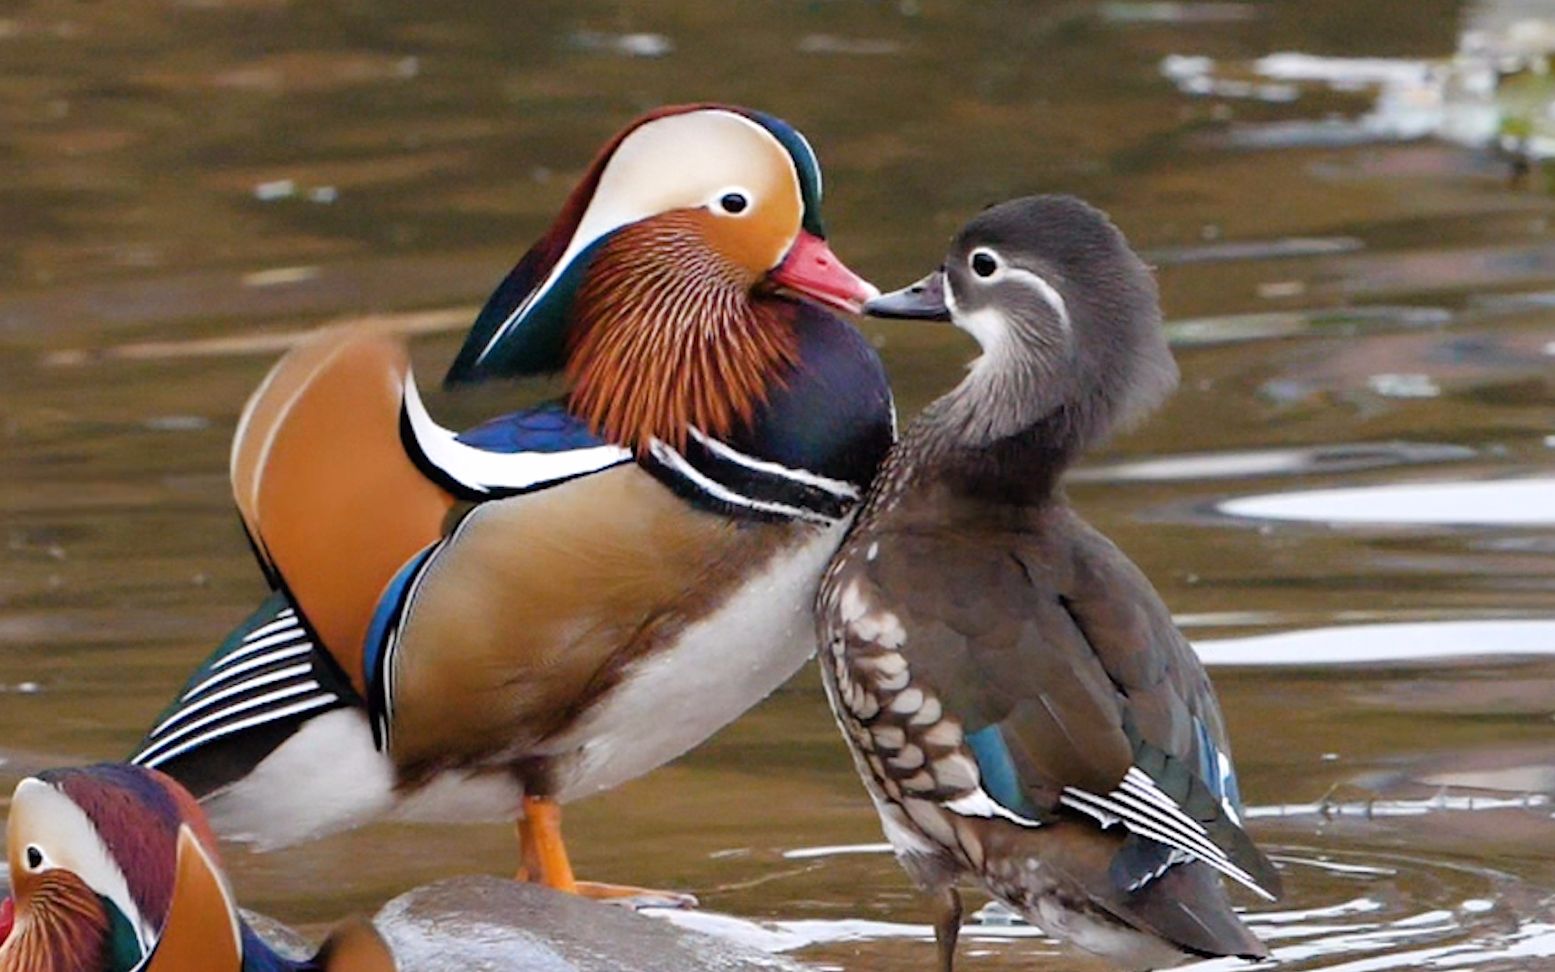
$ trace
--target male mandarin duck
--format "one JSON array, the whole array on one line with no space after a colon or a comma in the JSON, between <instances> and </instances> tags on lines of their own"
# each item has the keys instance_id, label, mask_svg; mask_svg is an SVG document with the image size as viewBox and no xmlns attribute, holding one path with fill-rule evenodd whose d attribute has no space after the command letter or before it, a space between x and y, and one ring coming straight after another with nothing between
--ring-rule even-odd
<instances>
[{"instance_id":1,"label":"male mandarin duck","mask_svg":"<svg viewBox=\"0 0 1555 972\"><path fill-rule=\"evenodd\" d=\"M866 311L880 316L948 319L978 340L983 351L958 386L928 407L896 444L823 581L817 604L823 677L829 699L897 858L917 883L937 897L941 968L951 969L960 917L959 881L973 881L1054 937L1133 969L1168 967L1193 956L1265 956L1267 951L1232 911L1219 875L1271 898L1279 893L1279 875L1247 836L1224 722L1207 674L1147 578L1121 551L1072 511L1060 477L1090 444L1154 408L1175 385L1177 372L1165 342L1153 276L1104 214L1073 198L1048 196L1011 201L986 210L956 236L941 269L913 286L870 302Z\"/></svg>"},{"instance_id":2,"label":"male mandarin duck","mask_svg":"<svg viewBox=\"0 0 1555 972\"><path fill-rule=\"evenodd\" d=\"M361 920L342 926L312 961L294 962L271 950L240 918L219 865L215 840L199 805L183 787L159 772L118 764L49 771L22 781L15 790L6 831L13 896L0 903L0 972L390 972L396 968L392 955L371 925Z\"/></svg>"},{"instance_id":3,"label":"male mandarin duck","mask_svg":"<svg viewBox=\"0 0 1555 972\"><path fill-rule=\"evenodd\" d=\"M428 416L398 343L349 331L327 331L282 359L249 402L235 435L231 471L237 506L275 593L196 673L132 758L173 775L203 799L222 832L276 846L392 814L411 819L520 818L525 876L564 889L611 895L616 888L575 883L559 834L559 804L613 787L684 753L785 682L814 650L812 601L821 573L894 436L894 411L881 362L862 335L827 308L856 309L877 291L842 265L823 242L820 171L809 144L784 122L751 110L704 105L659 110L629 125L597 157L551 227L489 299L449 374L450 383L559 370L566 377L565 397L454 435ZM445 531L445 519L458 502L478 503Z\"/></svg>"}]
</instances>

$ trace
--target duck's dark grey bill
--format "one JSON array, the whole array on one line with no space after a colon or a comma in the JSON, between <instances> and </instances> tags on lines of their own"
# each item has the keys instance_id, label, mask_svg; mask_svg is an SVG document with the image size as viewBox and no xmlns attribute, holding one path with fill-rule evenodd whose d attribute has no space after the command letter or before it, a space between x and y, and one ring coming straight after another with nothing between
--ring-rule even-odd
<instances>
[{"instance_id":1,"label":"duck's dark grey bill","mask_svg":"<svg viewBox=\"0 0 1555 972\"><path fill-rule=\"evenodd\" d=\"M884 318L936 320L945 321L950 320L950 314L945 302L943 273L937 270L908 287L881 295L866 302L864 306L864 313L870 316Z\"/></svg>"}]
</instances>

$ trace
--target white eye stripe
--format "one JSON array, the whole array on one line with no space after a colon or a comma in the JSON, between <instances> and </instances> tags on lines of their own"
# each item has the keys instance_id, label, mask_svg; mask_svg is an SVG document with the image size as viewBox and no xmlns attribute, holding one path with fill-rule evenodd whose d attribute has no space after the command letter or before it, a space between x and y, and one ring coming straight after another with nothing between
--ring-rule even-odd
<instances>
[{"instance_id":1,"label":"white eye stripe","mask_svg":"<svg viewBox=\"0 0 1555 972\"><path fill-rule=\"evenodd\" d=\"M578 256L591 245L620 228L672 208L717 202L718 196L685 195L689 188L717 171L728 172L730 164L751 165L752 141L731 141L729 127L751 136L775 157L788 159L786 177L796 197L800 195L799 176L790 153L770 130L739 113L719 108L663 116L638 125L623 137L601 171L593 194L564 250L547 275L501 323L476 359L480 363L550 292ZM778 253L786 251L793 241L788 239Z\"/></svg>"},{"instance_id":2,"label":"white eye stripe","mask_svg":"<svg viewBox=\"0 0 1555 972\"><path fill-rule=\"evenodd\" d=\"M1071 328L1071 321L1066 302L1057 289L1049 281L1035 273L1018 267L1008 266L1006 270L1006 275L1032 289L1048 304L1066 330Z\"/></svg>"},{"instance_id":3,"label":"white eye stripe","mask_svg":"<svg viewBox=\"0 0 1555 972\"><path fill-rule=\"evenodd\" d=\"M1037 273L1006 262L994 251L987 247L977 247L967 256L969 268L979 256L986 256L995 261L995 269L986 276L978 275L974 267L973 272L975 278L981 281L991 282L1007 277L1033 290L1050 308L1058 319L1061 326L1068 331L1072 326L1066 302L1055 286ZM946 294L947 306L954 314L958 313L952 287L947 279Z\"/></svg>"}]
</instances>

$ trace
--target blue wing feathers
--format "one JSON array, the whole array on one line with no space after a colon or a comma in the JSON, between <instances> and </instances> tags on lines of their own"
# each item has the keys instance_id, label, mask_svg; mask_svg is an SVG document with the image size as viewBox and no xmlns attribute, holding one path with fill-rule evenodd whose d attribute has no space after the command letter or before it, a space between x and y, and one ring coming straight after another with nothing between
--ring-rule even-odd
<instances>
[{"instance_id":1,"label":"blue wing feathers","mask_svg":"<svg viewBox=\"0 0 1555 972\"><path fill-rule=\"evenodd\" d=\"M386 745L391 703L391 664L392 642L399 624L405 613L416 579L444 541L440 541L427 547L413 557L400 569L381 595L368 629L364 646L364 671L368 689L368 705L376 745L382 750Z\"/></svg>"},{"instance_id":2,"label":"blue wing feathers","mask_svg":"<svg viewBox=\"0 0 1555 972\"><path fill-rule=\"evenodd\" d=\"M524 452L556 453L609 444L590 430L584 422L567 412L560 402L550 402L487 421L459 435L457 439L460 443L486 451L509 454Z\"/></svg>"},{"instance_id":3,"label":"blue wing feathers","mask_svg":"<svg viewBox=\"0 0 1555 972\"><path fill-rule=\"evenodd\" d=\"M1201 719L1195 718L1194 722L1199 754L1199 776L1219 804L1233 808L1239 817L1244 810L1236 776L1230 760L1225 758L1218 748L1208 727Z\"/></svg>"},{"instance_id":4,"label":"blue wing feathers","mask_svg":"<svg viewBox=\"0 0 1555 972\"><path fill-rule=\"evenodd\" d=\"M981 774L983 789L1000 805L1013 812L1034 819L1038 814L1022 787L1009 749L997 725L989 725L966 736L964 740L973 753Z\"/></svg>"}]
</instances>

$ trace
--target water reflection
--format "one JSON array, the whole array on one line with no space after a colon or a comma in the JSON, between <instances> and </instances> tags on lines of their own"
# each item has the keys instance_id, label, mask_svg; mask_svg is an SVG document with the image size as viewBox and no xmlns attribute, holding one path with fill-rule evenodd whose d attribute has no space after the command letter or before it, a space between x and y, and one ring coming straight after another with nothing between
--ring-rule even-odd
<instances>
[{"instance_id":1,"label":"water reflection","mask_svg":"<svg viewBox=\"0 0 1555 972\"><path fill-rule=\"evenodd\" d=\"M312 326L357 318L412 337L419 374L437 374L487 291L546 223L601 138L649 104L715 96L773 110L806 130L826 166L828 227L841 255L884 284L910 280L967 216L989 201L1032 190L1073 191L1103 204L1156 266L1184 383L1163 414L1091 459L1072 490L1081 510L1139 561L1215 669L1260 839L1291 860L1293 898L1253 917L1289 968L1548 968L1551 808L1513 803L1550 791L1555 565L1551 493L1555 262L1548 198L1510 183L1511 159L1450 132L1486 124L1485 95L1448 82L1459 47L1475 72L1473 31L1499 44L1547 3L1406 0L1263 2L890 3L691 2L653 7L534 0L516 26L511 3L315 6L253 0L175 4L121 1L0 11L0 777L0 791L43 765L123 755L201 654L252 606L259 582L231 508L224 471L237 412L273 358ZM707 914L822 967L894 971L928 962L927 914L888 855L810 672L681 763L569 811L581 871L700 894ZM382 826L278 855L227 854L241 899L293 922L327 922L454 871L506 872L514 850L508 829ZM953 329L863 322L889 366L904 417L955 382L972 349ZM967 971L1094 968L988 912L961 960ZM548 391L530 383L429 402L439 414L476 420ZM1187 97L1159 69L1170 53L1210 57L1215 92ZM1520 76L1496 77L1491 100L1513 96Z\"/></svg>"},{"instance_id":2,"label":"water reflection","mask_svg":"<svg viewBox=\"0 0 1555 972\"><path fill-rule=\"evenodd\" d=\"M1496 901L1508 894L1505 875L1456 867L1406 855L1361 856L1295 849L1275 855L1292 899L1327 898L1326 902L1247 913L1246 920L1272 948L1272 959L1262 967L1345 970L1475 967L1510 959L1555 956L1555 923L1516 917ZM862 919L753 921L725 914L666 910L650 912L678 925L779 954L862 942L899 940L921 944L924 957L934 936L931 925ZM968 956L1017 956L1031 968L1063 967L1076 961L1003 907L990 903L971 916L962 931L962 946ZM1183 966L1203 972L1250 967L1238 959L1224 959Z\"/></svg>"},{"instance_id":3,"label":"water reflection","mask_svg":"<svg viewBox=\"0 0 1555 972\"><path fill-rule=\"evenodd\" d=\"M1555 53L1555 26L1547 6L1518 0L1482 0L1468 5L1454 54L1430 59L1325 56L1296 52L1272 52L1248 63L1223 63L1202 55L1173 54L1161 61L1161 72L1185 95L1291 103L1320 91L1371 94L1372 107L1351 117L1236 126L1230 142L1247 147L1347 145L1376 141L1401 141L1431 136L1471 147L1500 149L1519 159L1542 159L1555 155L1555 124L1549 109L1555 102L1555 87L1549 80L1550 56Z\"/></svg>"},{"instance_id":4,"label":"water reflection","mask_svg":"<svg viewBox=\"0 0 1555 972\"><path fill-rule=\"evenodd\" d=\"M1447 444L1394 442L1390 443L1351 443L1322 446L1278 448L1140 458L1090 465L1075 471L1069 478L1075 482L1153 482L1192 481L1353 472L1402 465L1416 465L1472 459L1476 454L1472 448Z\"/></svg>"},{"instance_id":5,"label":"water reflection","mask_svg":"<svg viewBox=\"0 0 1555 972\"><path fill-rule=\"evenodd\" d=\"M1415 664L1446 659L1501 658L1555 655L1555 619L1508 619L1342 625L1251 636L1197 641L1194 648L1208 665L1264 666L1315 666L1385 664Z\"/></svg>"},{"instance_id":6,"label":"water reflection","mask_svg":"<svg viewBox=\"0 0 1555 972\"><path fill-rule=\"evenodd\" d=\"M1478 482L1400 483L1247 496L1223 501L1216 506L1221 513L1238 518L1332 524L1365 524L1381 526L1459 526L1530 527L1555 525L1555 476Z\"/></svg>"}]
</instances>

